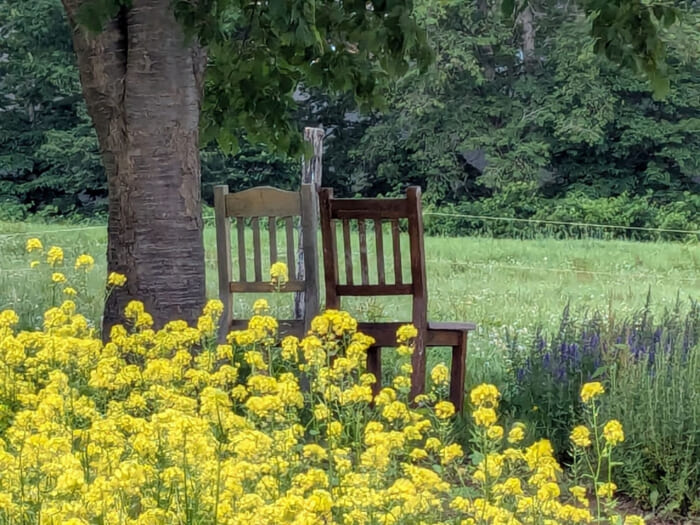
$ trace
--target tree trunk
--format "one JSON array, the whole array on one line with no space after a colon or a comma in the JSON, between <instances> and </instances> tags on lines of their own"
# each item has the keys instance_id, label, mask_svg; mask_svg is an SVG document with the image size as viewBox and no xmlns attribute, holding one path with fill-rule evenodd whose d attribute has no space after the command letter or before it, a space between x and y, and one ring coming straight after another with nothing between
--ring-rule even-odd
<instances>
[{"instance_id":1,"label":"tree trunk","mask_svg":"<svg viewBox=\"0 0 700 525\"><path fill-rule=\"evenodd\" d=\"M95 126L108 179L109 198L108 245L107 252L108 270L127 275L127 287L114 290L106 305L103 320L103 338L108 337L111 326L122 321L123 307L132 299L142 300L158 326L175 319L195 320L205 300L204 257L200 193L200 171L198 127L202 95L205 54L196 42L186 43L182 30L172 13L171 0L134 0L131 8L125 8L98 34L92 34L77 24L76 15L83 0L62 0L71 24L83 90L89 112Z\"/></svg>"},{"instance_id":2,"label":"tree trunk","mask_svg":"<svg viewBox=\"0 0 700 525\"><path fill-rule=\"evenodd\" d=\"M534 14L532 9L529 5L520 13L519 20L522 27L522 44L523 60L526 73L531 74L534 72L537 64L537 58L535 54L535 42L536 32L534 24Z\"/></svg>"}]
</instances>

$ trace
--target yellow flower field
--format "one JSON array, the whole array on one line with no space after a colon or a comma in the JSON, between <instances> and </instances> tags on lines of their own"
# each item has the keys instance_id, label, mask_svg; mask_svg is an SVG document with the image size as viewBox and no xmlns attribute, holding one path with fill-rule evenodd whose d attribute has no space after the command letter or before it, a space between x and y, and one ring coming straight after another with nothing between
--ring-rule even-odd
<instances>
[{"instance_id":1,"label":"yellow flower field","mask_svg":"<svg viewBox=\"0 0 700 525\"><path fill-rule=\"evenodd\" d=\"M473 449L466 452L454 437L454 407L444 399L443 364L434 373L434 389L414 403L409 403L410 351L415 329L404 326L396 336L404 344L394 385L372 395L373 376L365 372L366 350L374 341L356 330L356 321L345 312L329 310L315 319L308 337L277 339L277 320L262 313L252 316L248 329L231 333L226 344L216 344L215 336L222 305L217 301L208 302L195 328L175 319L157 332L142 304L135 301L126 306L127 326L115 326L104 346L71 299L45 312L43 330L16 332L17 315L9 309L0 313L0 524L360 524L488 524L624 523L614 512L612 480L593 477L589 486L569 486L546 438L527 441L523 425L505 429L498 425L498 389L483 384L470 393L474 411ZM591 435L605 452L608 464L613 446L625 437L618 422L607 422L604 431L595 426ZM638 517L626 517L624 524L643 523ZM586 495L597 499L594 511ZM91 266L83 258L82 270Z\"/></svg>"}]
</instances>

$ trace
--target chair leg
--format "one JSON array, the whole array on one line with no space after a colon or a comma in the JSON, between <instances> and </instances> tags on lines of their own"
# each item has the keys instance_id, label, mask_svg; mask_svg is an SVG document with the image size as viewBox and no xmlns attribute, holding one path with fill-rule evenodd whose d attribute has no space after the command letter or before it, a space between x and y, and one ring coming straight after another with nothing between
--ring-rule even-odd
<instances>
[{"instance_id":1,"label":"chair leg","mask_svg":"<svg viewBox=\"0 0 700 525\"><path fill-rule=\"evenodd\" d=\"M381 347L373 346L367 349L367 371L375 375L376 381L372 388L374 397L378 394L382 387L382 375L381 352Z\"/></svg>"},{"instance_id":2,"label":"chair leg","mask_svg":"<svg viewBox=\"0 0 700 525\"><path fill-rule=\"evenodd\" d=\"M464 405L464 393L466 373L467 332L465 331L460 333L459 342L452 350L451 376L450 391L450 398L457 412L462 412Z\"/></svg>"}]
</instances>

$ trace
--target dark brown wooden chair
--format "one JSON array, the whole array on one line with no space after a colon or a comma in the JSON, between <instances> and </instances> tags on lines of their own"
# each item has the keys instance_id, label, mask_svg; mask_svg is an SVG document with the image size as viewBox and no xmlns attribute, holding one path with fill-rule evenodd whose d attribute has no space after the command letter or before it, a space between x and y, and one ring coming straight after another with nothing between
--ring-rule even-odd
<instances>
[{"instance_id":1,"label":"dark brown wooden chair","mask_svg":"<svg viewBox=\"0 0 700 525\"><path fill-rule=\"evenodd\" d=\"M230 330L247 328L248 319L234 316L233 295L239 293L253 293L260 294L273 292L270 282L269 268L273 263L280 261L288 264L289 280L280 292L303 292L303 317L298 319L279 320L279 334L303 336L308 329L314 316L318 314L319 304L318 250L317 243L318 199L314 185L302 184L300 192L292 192L270 187L258 187L230 194L226 185L215 186L214 190L219 286L219 295L224 304L220 335L222 340ZM295 237L295 217L300 219L303 248L303 277L297 274L295 259L297 244ZM269 242L269 266L263 260L261 241L261 221L267 221ZM235 218L238 279L234 280L232 268L231 223ZM278 227L283 223L285 249L280 254L278 248ZM253 255L252 277L246 259L251 250ZM249 227L252 232L252 246L246 242L246 231Z\"/></svg>"},{"instance_id":2,"label":"dark brown wooden chair","mask_svg":"<svg viewBox=\"0 0 700 525\"><path fill-rule=\"evenodd\" d=\"M427 321L427 306L428 302L420 187L408 187L405 198L379 199L354 199L334 198L332 188L321 188L319 200L325 277L326 308L340 309L342 296L379 296L412 295L412 316L409 321L419 330L412 359L413 371L411 393L412 398L424 392L426 372L426 347L447 346L452 348L450 398L459 412L463 409L467 342L468 332L476 328L473 323L436 323ZM377 376L376 392L380 389L381 373L381 347L396 347L396 330L405 323L385 322L361 322L358 329L376 339L376 346L368 351L367 368ZM400 236L400 220L407 222L410 251L410 282L406 282L403 275ZM385 266L385 250L383 236L383 226L388 221L392 240L393 282L388 282ZM368 224L371 220L374 232L376 253L376 283L370 283L370 269L367 245ZM359 240L360 282L356 282L353 270L351 232L356 228ZM338 222L342 231L345 282L340 282L338 267Z\"/></svg>"}]
</instances>

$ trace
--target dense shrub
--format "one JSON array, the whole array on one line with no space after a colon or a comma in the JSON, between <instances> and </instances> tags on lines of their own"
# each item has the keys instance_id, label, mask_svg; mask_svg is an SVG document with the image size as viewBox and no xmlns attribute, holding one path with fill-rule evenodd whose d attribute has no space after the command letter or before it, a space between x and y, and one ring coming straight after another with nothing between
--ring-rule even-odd
<instances>
[{"instance_id":1,"label":"dense shrub","mask_svg":"<svg viewBox=\"0 0 700 525\"><path fill-rule=\"evenodd\" d=\"M687 192L683 193L678 201L668 204L657 203L650 194L642 196L631 196L627 194L606 198L592 198L580 193L570 193L561 198L546 198L537 194L531 186L526 184L515 185L491 197L427 210L426 230L429 234L454 236L473 235L483 235L499 237L532 238L544 237L567 238L589 237L608 239L664 240L699 241L700 234L700 195ZM685 230L692 233L660 231L655 230ZM495 219L465 217L460 215L487 217ZM572 225L556 223L578 223Z\"/></svg>"},{"instance_id":2,"label":"dense shrub","mask_svg":"<svg viewBox=\"0 0 700 525\"><path fill-rule=\"evenodd\" d=\"M620 420L628 431L623 450L624 465L620 479L621 487L640 501L662 512L697 512L700 507L700 477L697 470L700 460L700 304L691 300L688 306L679 302L655 320L648 306L631 319L615 320L613 316L587 315L577 318L566 307L558 334L550 336L538 333L522 352L522 345L510 340L509 359L515 372L514 380L506 396L506 404L514 417L526 420L551 437L556 449L562 451L569 438L569 431L581 407L578 394L582 384L595 378L609 385L611 401L604 412L606 416Z\"/></svg>"}]
</instances>

